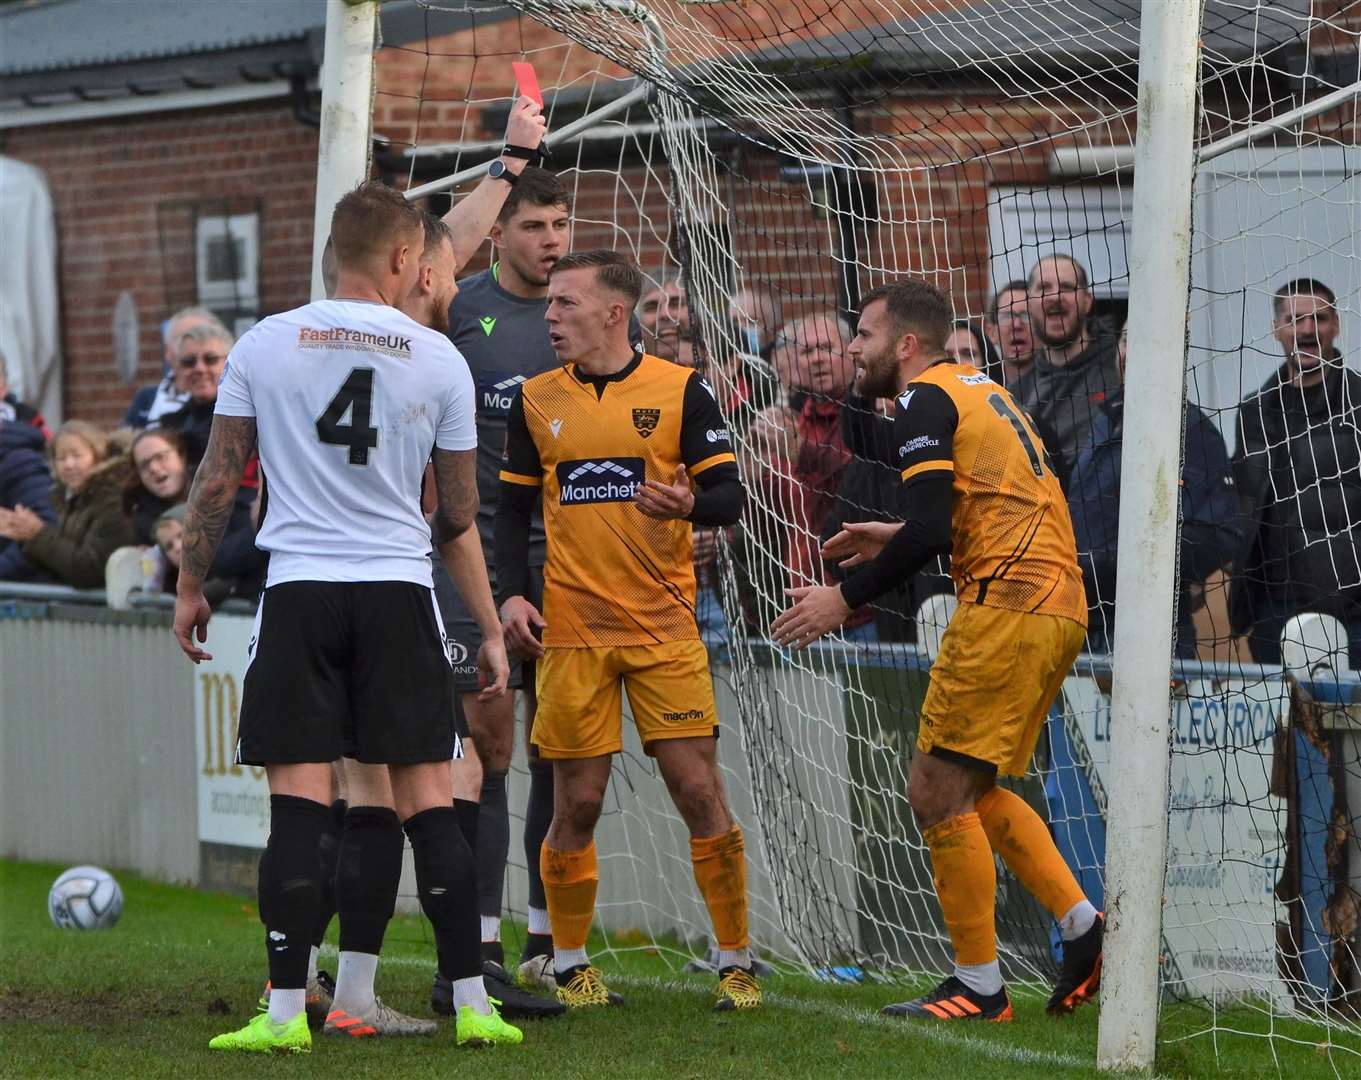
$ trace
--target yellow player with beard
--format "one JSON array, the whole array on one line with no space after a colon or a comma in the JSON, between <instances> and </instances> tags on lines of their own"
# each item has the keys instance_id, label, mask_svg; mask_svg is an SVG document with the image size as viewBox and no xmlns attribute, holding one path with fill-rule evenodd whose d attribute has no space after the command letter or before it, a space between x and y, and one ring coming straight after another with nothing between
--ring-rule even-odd
<instances>
[{"instance_id":1,"label":"yellow player with beard","mask_svg":"<svg viewBox=\"0 0 1361 1080\"><path fill-rule=\"evenodd\" d=\"M952 362L943 354L953 315L949 297L924 282L908 281L869 292L849 352L858 367L856 391L866 398L897 396L894 438L902 480L902 524L851 524L827 543L823 554L859 568L840 586L795 588L796 603L773 622L772 637L801 649L844 622L853 610L905 582L930 558L949 552L959 605L944 636L925 701L909 781L908 799L931 855L936 891L956 956L954 971L931 992L915 1000L886 1007L885 1014L917 1019L1010 1021L1013 1012L998 966L994 920L995 852L1058 921L1065 942L1063 968L1047 1009L1053 1014L1067 1013L1097 992L1100 976L1103 923L1058 852L1045 824L1023 799L995 785L996 774L1024 774L1045 717L1085 637L1086 604L1066 502L1032 427L1009 393L973 366Z\"/></svg>"}]
</instances>

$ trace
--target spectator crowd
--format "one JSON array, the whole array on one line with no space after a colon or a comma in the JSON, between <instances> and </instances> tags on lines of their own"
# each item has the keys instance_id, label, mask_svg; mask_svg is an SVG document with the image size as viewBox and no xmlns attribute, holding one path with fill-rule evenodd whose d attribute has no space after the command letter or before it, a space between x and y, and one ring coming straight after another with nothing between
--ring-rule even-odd
<instances>
[{"instance_id":1,"label":"spectator crowd","mask_svg":"<svg viewBox=\"0 0 1361 1080\"><path fill-rule=\"evenodd\" d=\"M1300 277L1282 284L1271 300L1273 333L1285 361L1276 374L1239 404L1232 454L1212 415L1188 401L1183 422L1177 644L1179 656L1279 663L1281 632L1290 617L1310 610L1336 616L1348 630L1353 664L1361 660L1361 457L1361 375L1348 369L1335 343L1341 333L1336 298L1326 283ZM755 495L742 522L729 533L737 587L736 608L752 632L761 636L789 586L837 580L838 569L821 558L820 545L849 521L896 520L898 478L893 456L891 402L857 398L847 351L854 329L837 310L807 310L786 321L776 295L745 287L731 297L728 340L708 348L694 331L682 281L671 277L638 308L647 342L658 341L659 355L704 367L742 446L744 473ZM1031 419L1067 498L1089 598L1089 652L1107 652L1114 641L1126 337L1096 318L1088 269L1069 255L1038 259L1026 278L1006 282L994 293L982 321L959 320L944 345L948 360L973 366L1009 390ZM875 610L856 612L845 633L851 641L913 640L912 612L930 595L952 589L943 563ZM696 556L702 627L721 631L723 619L716 586L718 549L711 536L696 533Z\"/></svg>"},{"instance_id":2,"label":"spectator crowd","mask_svg":"<svg viewBox=\"0 0 1361 1080\"><path fill-rule=\"evenodd\" d=\"M1280 635L1290 617L1311 610L1333 615L1347 627L1355 665L1361 655L1361 417L1361 375L1347 367L1337 346L1341 329L1335 294L1324 282L1300 277L1282 284L1272 298L1273 333L1284 354L1279 370L1239 405L1232 454L1212 417L1189 401L1184 416L1177 638L1180 656L1280 662ZM697 331L683 278L663 274L635 310L644 348L656 356L704 370L743 454L742 468L753 495L742 523L725 533L696 529L697 618L703 631L726 633L719 552L730 553L737 588L728 608L761 637L791 585L836 581L839 570L821 557L821 544L848 522L896 520L898 481L891 434L893 402L859 398L848 347L855 331L841 310L808 308L787 319L779 295L753 286L736 290L711 341ZM207 446L217 389L234 336L212 312L187 307L164 323L164 378L136 393L122 427L111 434L75 419L50 432L43 418L10 394L0 356L0 580L102 588L109 556L128 545L159 553L159 587L173 590L189 487ZM1114 639L1126 338L1096 319L1088 270L1072 256L1053 254L995 292L981 321L959 320L944 346L948 360L976 368L1007 389L1028 414L1067 495L1088 595L1090 652L1109 651ZM213 570L212 599L255 596L263 582L266 557L253 544L263 487L252 462ZM912 614L927 597L952 588L942 564L881 605L854 613L845 633L851 641L912 641Z\"/></svg>"},{"instance_id":3,"label":"spectator crowd","mask_svg":"<svg viewBox=\"0 0 1361 1080\"><path fill-rule=\"evenodd\" d=\"M219 381L234 337L217 316L205 308L188 308L175 313L163 326L165 375L162 381L135 394L122 427L112 434L79 419L68 420L51 434L42 418L10 395L0 359L0 580L103 589L110 557L122 548L141 547L156 553L143 586L173 593L184 526L185 508L193 475L206 450ZM258 470L251 463L213 571L209 599L255 598L263 582L267 557L255 546L252 516L259 493Z\"/></svg>"}]
</instances>

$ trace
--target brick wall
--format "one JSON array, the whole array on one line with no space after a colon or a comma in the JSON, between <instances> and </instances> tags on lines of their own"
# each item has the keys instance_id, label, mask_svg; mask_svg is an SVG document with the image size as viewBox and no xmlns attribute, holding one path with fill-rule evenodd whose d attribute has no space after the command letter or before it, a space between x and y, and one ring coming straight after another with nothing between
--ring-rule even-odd
<instances>
[{"instance_id":1,"label":"brick wall","mask_svg":"<svg viewBox=\"0 0 1361 1080\"><path fill-rule=\"evenodd\" d=\"M286 104L249 104L220 109L124 117L117 120L16 129L7 135L5 153L44 169L53 193L59 235L66 415L113 426L120 421L136 387L159 379L161 359L159 323L174 308L195 302L193 232L195 214L259 208L261 314L285 310L307 300L317 149L317 130L298 124ZM129 386L119 380L111 356L111 327L115 299L125 289L134 294L140 319L140 360L136 380Z\"/></svg>"}]
</instances>

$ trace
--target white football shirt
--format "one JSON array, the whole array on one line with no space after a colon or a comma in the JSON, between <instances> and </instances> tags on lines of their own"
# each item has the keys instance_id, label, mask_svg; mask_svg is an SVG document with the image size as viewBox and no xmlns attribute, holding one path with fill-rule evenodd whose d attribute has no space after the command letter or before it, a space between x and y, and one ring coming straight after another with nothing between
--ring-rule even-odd
<instances>
[{"instance_id":1,"label":"white football shirt","mask_svg":"<svg viewBox=\"0 0 1361 1080\"><path fill-rule=\"evenodd\" d=\"M420 507L421 480L433 448L460 452L476 448L474 385L465 360L444 335L422 326L393 307L356 300L322 300L263 320L246 333L230 352L219 389L215 413L256 419L259 458L267 486L267 512L256 544L271 554L267 585L299 580L350 582L397 580L431 586L430 531Z\"/></svg>"}]
</instances>

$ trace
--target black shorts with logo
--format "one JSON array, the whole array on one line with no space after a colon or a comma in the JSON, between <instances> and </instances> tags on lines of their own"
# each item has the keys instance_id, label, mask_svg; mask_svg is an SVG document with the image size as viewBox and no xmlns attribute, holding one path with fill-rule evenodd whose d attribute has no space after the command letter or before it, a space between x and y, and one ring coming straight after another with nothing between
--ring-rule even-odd
<instances>
[{"instance_id":1,"label":"black shorts with logo","mask_svg":"<svg viewBox=\"0 0 1361 1080\"><path fill-rule=\"evenodd\" d=\"M248 652L238 733L237 762L249 765L328 762L343 756L374 764L401 764L447 760L461 755L462 715L457 709L445 636L431 588L403 581L357 582L293 581L268 587L262 596Z\"/></svg>"},{"instance_id":2,"label":"black shorts with logo","mask_svg":"<svg viewBox=\"0 0 1361 1080\"><path fill-rule=\"evenodd\" d=\"M432 560L435 595L449 642L449 653L457 694L476 693L479 689L477 655L482 643L481 631L438 557ZM527 677L532 687L534 665L511 654L509 689L523 689ZM528 600L542 612L543 567L531 565ZM489 560L488 567L494 596L496 586L495 575Z\"/></svg>"}]
</instances>

